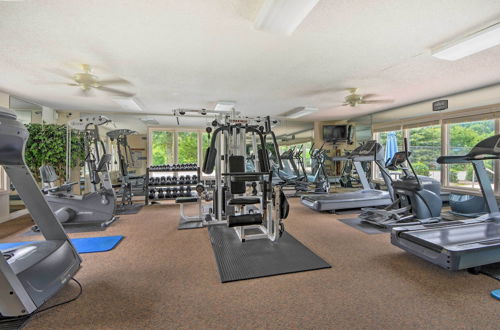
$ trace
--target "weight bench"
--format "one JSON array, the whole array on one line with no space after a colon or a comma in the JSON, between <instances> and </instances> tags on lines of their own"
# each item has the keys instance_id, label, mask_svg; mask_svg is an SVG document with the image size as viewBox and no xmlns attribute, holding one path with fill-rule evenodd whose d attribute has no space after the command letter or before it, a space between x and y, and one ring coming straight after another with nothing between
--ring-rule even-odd
<instances>
[{"instance_id":1,"label":"weight bench","mask_svg":"<svg viewBox=\"0 0 500 330\"><path fill-rule=\"evenodd\" d=\"M179 230L183 229L187 229L202 228L203 226L202 209L201 202L201 198L197 197L178 197L175 201L180 207L180 219L178 228ZM186 215L184 211L184 205L193 204L198 203L198 215L190 216Z\"/></svg>"}]
</instances>

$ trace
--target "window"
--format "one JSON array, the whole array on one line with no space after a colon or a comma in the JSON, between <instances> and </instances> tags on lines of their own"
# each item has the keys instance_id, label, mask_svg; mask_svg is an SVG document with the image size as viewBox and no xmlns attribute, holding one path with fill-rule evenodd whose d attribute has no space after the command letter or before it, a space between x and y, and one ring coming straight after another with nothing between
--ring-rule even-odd
<instances>
[{"instance_id":1,"label":"window","mask_svg":"<svg viewBox=\"0 0 500 330\"><path fill-rule=\"evenodd\" d=\"M418 175L429 176L441 182L441 166L436 162L437 158L441 156L442 153L441 148L441 125L434 125L432 126L420 127L408 129L409 151L411 152L410 159L414 169Z\"/></svg>"},{"instance_id":2,"label":"window","mask_svg":"<svg viewBox=\"0 0 500 330\"><path fill-rule=\"evenodd\" d=\"M178 148L177 155L178 156L177 163L183 164L188 163L198 163L198 132L179 132L177 136L177 144Z\"/></svg>"},{"instance_id":3,"label":"window","mask_svg":"<svg viewBox=\"0 0 500 330\"><path fill-rule=\"evenodd\" d=\"M495 120L485 120L469 122L448 124L448 142L447 155L463 155L470 151L477 143L486 138L495 134ZM455 164L447 166L449 186L478 189L479 188L472 164ZM485 160L485 166L493 185L494 179L494 164L493 160Z\"/></svg>"},{"instance_id":4,"label":"window","mask_svg":"<svg viewBox=\"0 0 500 330\"><path fill-rule=\"evenodd\" d=\"M307 173L311 174L313 170L313 165L314 165L310 155L311 151L312 143L311 141L307 142L289 145L280 145L279 148L280 154L290 149L294 149L294 155L300 148L302 151L302 158L304 162L304 166L306 170ZM283 165L286 169L286 171L292 170L288 168L286 160ZM295 161L296 165L299 166L296 159ZM275 147L270 147L273 148Z\"/></svg>"},{"instance_id":5,"label":"window","mask_svg":"<svg viewBox=\"0 0 500 330\"><path fill-rule=\"evenodd\" d=\"M152 132L152 165L159 165L171 163L175 163L174 156L174 145L173 132L163 131L158 130Z\"/></svg>"},{"instance_id":6,"label":"window","mask_svg":"<svg viewBox=\"0 0 500 330\"><path fill-rule=\"evenodd\" d=\"M380 132L375 134L375 140L379 143L381 144L385 151L387 148L387 138L390 134L394 134L396 137L396 141L397 151L400 151L404 149L403 144L403 132L402 130L398 130L396 131L384 132ZM378 179L382 179L382 176L380 170L377 165L374 168L374 178ZM384 164L389 158L389 156L386 152L386 156L383 162L381 163ZM399 175L395 173L394 175Z\"/></svg>"},{"instance_id":7,"label":"window","mask_svg":"<svg viewBox=\"0 0 500 330\"><path fill-rule=\"evenodd\" d=\"M376 137L375 139L383 146L385 151L387 144L387 138L390 133L394 133L396 135L397 147L398 151L399 151L404 149L403 144L403 134L402 130L397 130L399 131L383 132L377 133Z\"/></svg>"}]
</instances>

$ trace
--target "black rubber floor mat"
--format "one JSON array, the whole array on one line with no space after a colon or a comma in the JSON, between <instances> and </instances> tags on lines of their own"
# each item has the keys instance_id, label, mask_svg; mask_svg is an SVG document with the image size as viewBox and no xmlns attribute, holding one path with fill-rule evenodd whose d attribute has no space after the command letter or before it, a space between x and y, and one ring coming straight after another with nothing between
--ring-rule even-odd
<instances>
[{"instance_id":1,"label":"black rubber floor mat","mask_svg":"<svg viewBox=\"0 0 500 330\"><path fill-rule=\"evenodd\" d=\"M130 204L126 205L119 205L116 207L115 214L118 215L125 215L136 214L141 210L144 205L145 204Z\"/></svg>"},{"instance_id":2,"label":"black rubber floor mat","mask_svg":"<svg viewBox=\"0 0 500 330\"><path fill-rule=\"evenodd\" d=\"M482 266L479 271L481 273L491 277L495 279L500 281L500 263L497 263L489 265L483 266Z\"/></svg>"},{"instance_id":3,"label":"black rubber floor mat","mask_svg":"<svg viewBox=\"0 0 500 330\"><path fill-rule=\"evenodd\" d=\"M203 223L200 221L191 221L185 222L181 221L178 226L178 230L193 229L199 228L203 228Z\"/></svg>"},{"instance_id":4,"label":"black rubber floor mat","mask_svg":"<svg viewBox=\"0 0 500 330\"><path fill-rule=\"evenodd\" d=\"M362 222L360 218L349 218L347 219L337 219L342 222L344 222L343 223L363 232L370 235L377 234L388 233L391 231L390 229L380 228L374 225L369 224L364 222Z\"/></svg>"},{"instance_id":5,"label":"black rubber floor mat","mask_svg":"<svg viewBox=\"0 0 500 330\"><path fill-rule=\"evenodd\" d=\"M108 228L106 226L96 225L74 225L72 226L68 226L64 227L65 232L68 233L75 233L94 232L104 231ZM28 231L21 234L21 236L30 236L41 235L40 231L36 232L31 229L28 230Z\"/></svg>"},{"instance_id":6,"label":"black rubber floor mat","mask_svg":"<svg viewBox=\"0 0 500 330\"><path fill-rule=\"evenodd\" d=\"M285 232L278 242L274 243L266 239L252 240L241 243L233 229L226 226L210 226L208 231L219 271L220 278L222 283L291 273L322 269L331 267L330 265L305 246L291 235Z\"/></svg>"},{"instance_id":7,"label":"black rubber floor mat","mask_svg":"<svg viewBox=\"0 0 500 330\"><path fill-rule=\"evenodd\" d=\"M23 329L31 318L31 315L26 315L28 316L8 318L10 317L4 318L0 318L0 330L12 330Z\"/></svg>"}]
</instances>

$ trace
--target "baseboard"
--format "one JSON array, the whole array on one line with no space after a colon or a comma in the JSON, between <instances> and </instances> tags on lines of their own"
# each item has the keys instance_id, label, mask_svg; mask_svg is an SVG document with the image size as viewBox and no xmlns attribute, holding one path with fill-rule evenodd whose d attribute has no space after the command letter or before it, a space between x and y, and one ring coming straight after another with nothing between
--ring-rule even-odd
<instances>
[{"instance_id":1,"label":"baseboard","mask_svg":"<svg viewBox=\"0 0 500 330\"><path fill-rule=\"evenodd\" d=\"M8 221L13 220L22 216L29 214L28 210L27 209L23 209L10 213L9 215L2 217L0 217L0 223L3 223Z\"/></svg>"}]
</instances>

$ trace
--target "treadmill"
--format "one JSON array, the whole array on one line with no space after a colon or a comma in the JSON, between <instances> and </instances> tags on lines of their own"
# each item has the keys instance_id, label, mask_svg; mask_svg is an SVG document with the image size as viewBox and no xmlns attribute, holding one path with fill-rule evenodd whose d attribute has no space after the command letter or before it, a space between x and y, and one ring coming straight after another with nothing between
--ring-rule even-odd
<instances>
[{"instance_id":1,"label":"treadmill","mask_svg":"<svg viewBox=\"0 0 500 330\"><path fill-rule=\"evenodd\" d=\"M488 213L482 216L472 219L457 221L393 228L391 235L391 243L415 255L444 268L453 271L477 267L489 264L500 262L500 215L498 205L483 160L500 159L500 135L495 135L480 142L465 156L442 156L438 158L437 163L444 164L472 163L481 188L482 193L487 205Z\"/></svg>"},{"instance_id":2,"label":"treadmill","mask_svg":"<svg viewBox=\"0 0 500 330\"><path fill-rule=\"evenodd\" d=\"M314 195L305 195L301 196L301 203L306 206L316 211L329 211L333 213L338 210L357 209L367 207L387 206L391 204L393 199L393 194L391 180L382 163L384 159L384 150L382 146L374 140L370 140L365 143L353 151L348 157L353 163L359 176L363 189L358 191L341 193ZM384 191L376 189L372 189L365 173L361 162L374 161L381 170L382 176L386 186L388 187L388 191Z\"/></svg>"},{"instance_id":3,"label":"treadmill","mask_svg":"<svg viewBox=\"0 0 500 330\"><path fill-rule=\"evenodd\" d=\"M80 257L47 203L24 160L24 149L28 136L28 132L24 125L18 121L16 115L10 110L0 107L0 164L5 170L25 204L45 240L39 240L1 250L0 263L0 323L3 323L2 329L7 328L5 323L12 317L25 316L35 312L49 299L62 289L69 280L76 274L80 267L81 261Z\"/></svg>"}]
</instances>

